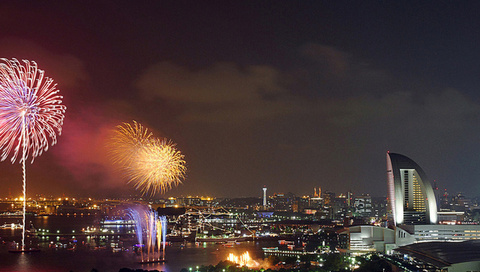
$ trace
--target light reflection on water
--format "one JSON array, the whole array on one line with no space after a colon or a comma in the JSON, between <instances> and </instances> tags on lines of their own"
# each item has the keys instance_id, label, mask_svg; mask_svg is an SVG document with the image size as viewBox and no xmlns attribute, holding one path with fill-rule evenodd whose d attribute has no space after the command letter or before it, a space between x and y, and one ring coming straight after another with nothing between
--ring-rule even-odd
<instances>
[{"instance_id":1,"label":"light reflection on water","mask_svg":"<svg viewBox=\"0 0 480 272\"><path fill-rule=\"evenodd\" d=\"M9 253L4 249L0 250L0 256L1 262L0 271L16 271L20 272L33 271L60 271L90 271L94 268L101 272L117 272L121 268L126 267L134 269L141 269L165 271L170 272L178 272L182 268L186 268L204 265L217 264L220 260L225 260L230 252L238 255L242 253L246 250L250 251L252 258L262 258L259 244L255 242L245 242L229 248L213 243L206 243L199 246L192 243L188 243L182 248L178 243L168 246L166 253L167 262L163 263L139 264L140 257L131 252L123 252L115 253L108 249L98 250L90 250L80 249L75 251L62 248L56 249L42 247L42 251L25 254L17 254Z\"/></svg>"},{"instance_id":2,"label":"light reflection on water","mask_svg":"<svg viewBox=\"0 0 480 272\"><path fill-rule=\"evenodd\" d=\"M40 217L31 219L37 229L48 229L51 233L59 229L61 233L76 230L76 235L60 236L40 236L36 242L40 247L42 251L26 254L14 254L8 252L8 245L10 241L21 239L21 230L0 230L0 236L5 243L0 243L0 272L16 271L20 272L33 271L43 272L48 271L90 271L94 268L101 272L116 272L121 268L126 267L134 269L142 269L177 272L184 268L214 264L226 259L230 252L238 255L249 249L252 258L262 258L261 247L276 245L252 242L245 242L230 248L214 243L204 243L200 244L188 243L181 247L180 242L166 247L166 263L139 264L140 258L133 251L134 238L121 238L108 236L101 238L93 238L81 235L81 229L91 225L96 221L94 217L79 218L57 217ZM125 247L128 251L112 252L112 245ZM74 244L73 240L78 240Z\"/></svg>"},{"instance_id":3,"label":"light reflection on water","mask_svg":"<svg viewBox=\"0 0 480 272\"><path fill-rule=\"evenodd\" d=\"M20 270L26 271L30 269L31 269L29 260L28 256L25 255L27 254L19 254L19 256L17 260L17 265L15 269L18 271L22 271Z\"/></svg>"}]
</instances>

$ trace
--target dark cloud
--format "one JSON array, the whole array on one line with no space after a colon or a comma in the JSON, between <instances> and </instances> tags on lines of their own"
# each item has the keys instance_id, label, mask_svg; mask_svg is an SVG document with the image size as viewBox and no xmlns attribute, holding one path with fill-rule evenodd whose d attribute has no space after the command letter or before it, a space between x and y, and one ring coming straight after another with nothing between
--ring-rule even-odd
<instances>
[{"instance_id":1,"label":"dark cloud","mask_svg":"<svg viewBox=\"0 0 480 272\"><path fill-rule=\"evenodd\" d=\"M52 78L57 82L61 82L61 87L70 90L78 90L89 78L84 61L83 61L71 54L57 54L45 49L45 48L34 42L19 38L12 37L0 39L0 50L2 53L2 58L10 59L15 58L19 60L34 60L37 62L39 69L46 71L46 76Z\"/></svg>"},{"instance_id":2,"label":"dark cloud","mask_svg":"<svg viewBox=\"0 0 480 272\"><path fill-rule=\"evenodd\" d=\"M106 132L117 124L136 120L153 130L156 136L170 138L185 153L189 171L186 181L168 194L259 195L264 184L270 187L269 192L290 191L304 195L314 186L338 192L349 191L385 195L385 152L389 150L407 155L420 164L431 178L439 180L439 185L458 191L474 186L480 173L477 167L480 131L477 126L480 116L476 67L478 36L472 32L479 21L474 11L453 4L441 14L427 4L420 7L342 3L290 2L279 5L221 4L186 5L180 2L132 5L127 1L118 1L114 10L108 2L100 1L94 10L89 3L64 3L8 2L0 4L1 24L0 50L4 58L33 59L57 82L67 108L65 123L57 145L37 159L29 168L32 192L99 194L132 189L110 172L102 149ZM0 190L20 191L20 185L15 181L20 172L18 166L5 162L0 165Z\"/></svg>"},{"instance_id":3,"label":"dark cloud","mask_svg":"<svg viewBox=\"0 0 480 272\"><path fill-rule=\"evenodd\" d=\"M277 69L267 66L252 66L244 67L231 63L217 63L203 69L191 70L172 63L163 62L155 65L147 69L145 73L141 75L136 85L140 90L145 100L149 100L155 97L159 97L182 105L185 110L178 118L183 121L224 122L234 122L250 120L263 120L295 110L294 105L289 105L285 98L286 90L280 83L281 74Z\"/></svg>"}]
</instances>

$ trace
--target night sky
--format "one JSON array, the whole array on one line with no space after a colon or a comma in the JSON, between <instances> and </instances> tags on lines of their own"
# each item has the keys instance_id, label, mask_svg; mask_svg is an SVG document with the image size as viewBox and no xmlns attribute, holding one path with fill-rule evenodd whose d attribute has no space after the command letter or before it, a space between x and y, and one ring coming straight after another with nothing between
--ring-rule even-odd
<instances>
[{"instance_id":1,"label":"night sky","mask_svg":"<svg viewBox=\"0 0 480 272\"><path fill-rule=\"evenodd\" d=\"M163 196L209 195L238 197L261 195L264 184L269 192L291 192L301 195L313 193L313 187L322 187L323 191L366 193L379 197L387 195L385 154L388 150L408 156L422 166L430 180L436 180L440 189L447 188L450 194L462 191L471 197L480 195L480 33L479 1L245 1L1 1L0 6L0 57L33 60L57 82L67 108L63 132L54 146L27 167L27 194L112 197L136 193L123 179L111 171L104 153L106 133L120 123L135 120L152 129L156 136L171 139L186 156L188 171L186 181ZM0 162L0 196L21 194L21 165Z\"/></svg>"}]
</instances>

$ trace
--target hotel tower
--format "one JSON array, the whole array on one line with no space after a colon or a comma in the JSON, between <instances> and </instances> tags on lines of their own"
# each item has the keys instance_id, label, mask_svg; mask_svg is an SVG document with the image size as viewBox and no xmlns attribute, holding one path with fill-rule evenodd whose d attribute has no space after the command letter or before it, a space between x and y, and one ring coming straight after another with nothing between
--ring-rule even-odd
<instances>
[{"instance_id":1,"label":"hotel tower","mask_svg":"<svg viewBox=\"0 0 480 272\"><path fill-rule=\"evenodd\" d=\"M410 225L437 224L437 205L433 189L424 172L420 166L412 160L404 155L387 152L387 169L388 191L388 200L389 222L395 225L399 225L403 224Z\"/></svg>"}]
</instances>

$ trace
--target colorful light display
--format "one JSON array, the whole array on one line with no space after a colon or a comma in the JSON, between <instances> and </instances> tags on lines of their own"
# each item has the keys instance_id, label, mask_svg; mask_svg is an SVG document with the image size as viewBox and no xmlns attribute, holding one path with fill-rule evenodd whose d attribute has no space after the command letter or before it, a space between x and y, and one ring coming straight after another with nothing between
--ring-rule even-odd
<instances>
[{"instance_id":1,"label":"colorful light display","mask_svg":"<svg viewBox=\"0 0 480 272\"><path fill-rule=\"evenodd\" d=\"M239 256L234 255L236 254L230 253L229 255L227 259L227 260L237 264L240 266L255 267L259 266L259 265L256 261L251 258L248 251L245 252Z\"/></svg>"},{"instance_id":2,"label":"colorful light display","mask_svg":"<svg viewBox=\"0 0 480 272\"><path fill-rule=\"evenodd\" d=\"M154 138L152 134L146 128L134 121L133 125L126 123L118 127L112 140L111 149L113 161L125 175L129 182L134 184L134 187L144 195L148 194L153 195L164 192L176 185L180 184L185 177L186 169L184 155L177 149L174 144L167 140Z\"/></svg>"},{"instance_id":3,"label":"colorful light display","mask_svg":"<svg viewBox=\"0 0 480 272\"><path fill-rule=\"evenodd\" d=\"M31 156L31 162L44 151L48 150L49 145L53 145L57 142L56 133L61 134L66 106L62 105L62 98L52 79L44 76L44 71L37 68L37 64L33 61L23 60L22 63L15 59L1 59L0 68L0 139L1 161L5 161L11 153L11 162L14 163L19 156L23 171L23 217L22 250L25 250L25 219L26 195L26 178L25 161Z\"/></svg>"},{"instance_id":4,"label":"colorful light display","mask_svg":"<svg viewBox=\"0 0 480 272\"><path fill-rule=\"evenodd\" d=\"M166 216L159 216L156 212L144 207L136 207L128 210L128 214L135 222L135 231L139 248L141 253L141 262L154 262L165 261L165 247L166 243L167 221Z\"/></svg>"}]
</instances>

